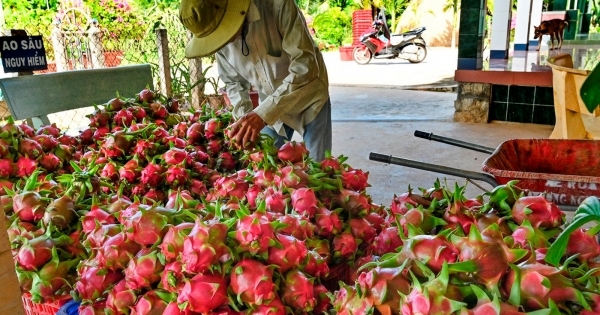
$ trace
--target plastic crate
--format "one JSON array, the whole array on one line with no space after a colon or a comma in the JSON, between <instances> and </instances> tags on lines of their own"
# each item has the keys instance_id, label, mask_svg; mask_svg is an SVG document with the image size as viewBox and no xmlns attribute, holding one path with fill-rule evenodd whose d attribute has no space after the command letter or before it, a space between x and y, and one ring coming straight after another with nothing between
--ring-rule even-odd
<instances>
[{"instance_id":1,"label":"plastic crate","mask_svg":"<svg viewBox=\"0 0 600 315\"><path fill-rule=\"evenodd\" d=\"M26 315L55 315L61 307L65 304L70 300L69 296L57 300L53 302L43 303L35 303L31 301L31 294L23 294L22 299Z\"/></svg>"}]
</instances>

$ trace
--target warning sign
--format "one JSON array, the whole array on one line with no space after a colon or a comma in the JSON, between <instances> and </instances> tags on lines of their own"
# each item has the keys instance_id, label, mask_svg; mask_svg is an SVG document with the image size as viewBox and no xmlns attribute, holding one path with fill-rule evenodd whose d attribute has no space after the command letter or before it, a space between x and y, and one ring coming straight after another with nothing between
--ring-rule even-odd
<instances>
[{"instance_id":1,"label":"warning sign","mask_svg":"<svg viewBox=\"0 0 600 315\"><path fill-rule=\"evenodd\" d=\"M0 37L0 48L1 56L4 72L19 72L39 70L43 70L47 69L47 61L42 36L10 36L8 37Z\"/></svg>"}]
</instances>

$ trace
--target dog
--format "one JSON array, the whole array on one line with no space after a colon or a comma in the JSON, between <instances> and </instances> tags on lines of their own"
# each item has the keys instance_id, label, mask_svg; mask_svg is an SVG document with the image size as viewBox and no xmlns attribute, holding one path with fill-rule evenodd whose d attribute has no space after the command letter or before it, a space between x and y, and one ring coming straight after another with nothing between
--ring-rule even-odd
<instances>
[{"instance_id":1,"label":"dog","mask_svg":"<svg viewBox=\"0 0 600 315\"><path fill-rule=\"evenodd\" d=\"M565 27L569 25L567 21L559 19L553 19L551 20L542 21L539 26L534 26L534 39L540 38L540 43L537 49L539 52L541 45L541 39L542 35L550 35L551 39L551 46L550 50L554 49L554 39L556 38L558 42L557 49L559 49L562 47L563 39L563 34Z\"/></svg>"}]
</instances>

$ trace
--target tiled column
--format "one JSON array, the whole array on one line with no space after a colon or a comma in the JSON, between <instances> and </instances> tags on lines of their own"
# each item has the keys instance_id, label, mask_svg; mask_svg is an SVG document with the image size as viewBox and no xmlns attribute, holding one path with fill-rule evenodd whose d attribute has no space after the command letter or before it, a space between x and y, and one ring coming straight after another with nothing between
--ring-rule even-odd
<instances>
[{"instance_id":1,"label":"tiled column","mask_svg":"<svg viewBox=\"0 0 600 315\"><path fill-rule=\"evenodd\" d=\"M508 57L510 27L512 14L511 10L512 4L512 0L496 0L494 4L494 9L492 21L490 56L491 59L507 59Z\"/></svg>"},{"instance_id":2,"label":"tiled column","mask_svg":"<svg viewBox=\"0 0 600 315\"><path fill-rule=\"evenodd\" d=\"M541 38L534 39L534 26L539 26L541 22L542 9L543 5L543 0L532 0L532 3L530 19L529 40L529 47L537 47L540 43Z\"/></svg>"},{"instance_id":3,"label":"tiled column","mask_svg":"<svg viewBox=\"0 0 600 315\"><path fill-rule=\"evenodd\" d=\"M481 69L483 65L483 41L485 21L486 11L486 0L461 0L459 40L458 51L458 62L457 69L462 70L474 70Z\"/></svg>"},{"instance_id":4,"label":"tiled column","mask_svg":"<svg viewBox=\"0 0 600 315\"><path fill-rule=\"evenodd\" d=\"M524 51L528 50L529 40L530 17L532 5L533 0L523 0L517 2L517 10L516 25L514 43L514 51Z\"/></svg>"}]
</instances>

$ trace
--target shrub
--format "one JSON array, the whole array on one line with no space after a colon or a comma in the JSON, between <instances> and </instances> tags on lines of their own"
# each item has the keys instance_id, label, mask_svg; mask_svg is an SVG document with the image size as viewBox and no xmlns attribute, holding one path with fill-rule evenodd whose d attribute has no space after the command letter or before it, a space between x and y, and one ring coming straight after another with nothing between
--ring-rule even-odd
<instances>
[{"instance_id":1,"label":"shrub","mask_svg":"<svg viewBox=\"0 0 600 315\"><path fill-rule=\"evenodd\" d=\"M350 15L344 12L338 7L334 7L329 9L315 17L313 21L313 26L316 32L317 37L324 42L338 46L342 44L344 40L351 31L351 26L352 24Z\"/></svg>"}]
</instances>

